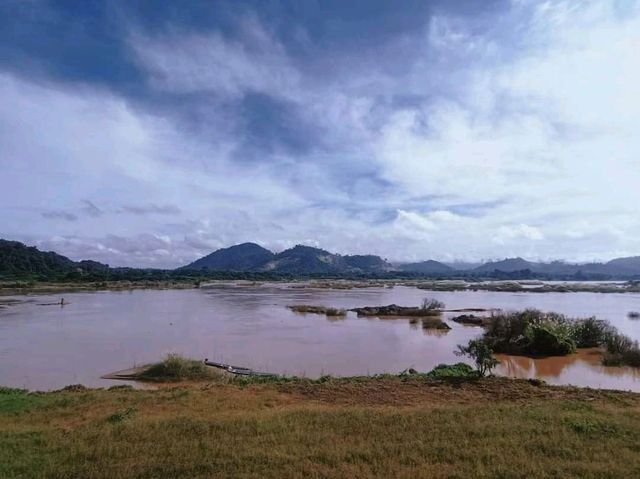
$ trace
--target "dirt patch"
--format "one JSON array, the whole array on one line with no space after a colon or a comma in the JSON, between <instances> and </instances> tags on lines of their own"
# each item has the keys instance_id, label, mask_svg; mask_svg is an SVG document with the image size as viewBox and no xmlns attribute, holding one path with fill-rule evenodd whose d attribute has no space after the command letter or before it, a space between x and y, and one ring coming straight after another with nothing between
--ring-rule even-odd
<instances>
[{"instance_id":1,"label":"dirt patch","mask_svg":"<svg viewBox=\"0 0 640 479\"><path fill-rule=\"evenodd\" d=\"M518 380L494 377L475 380L454 381L407 377L403 379L352 381L338 380L321 384L313 383L293 383L282 385L282 390L306 399L327 403L346 405L371 405L412 406L428 403L436 405L453 403L460 404L481 402L572 399L590 401L613 397L640 405L640 395L616 391L595 390L584 388L550 386L538 381Z\"/></svg>"}]
</instances>

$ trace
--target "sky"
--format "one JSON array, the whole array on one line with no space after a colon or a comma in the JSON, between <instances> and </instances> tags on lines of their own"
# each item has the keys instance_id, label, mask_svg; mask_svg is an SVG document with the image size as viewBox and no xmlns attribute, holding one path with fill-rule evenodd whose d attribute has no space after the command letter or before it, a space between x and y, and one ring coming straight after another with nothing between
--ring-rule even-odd
<instances>
[{"instance_id":1,"label":"sky","mask_svg":"<svg viewBox=\"0 0 640 479\"><path fill-rule=\"evenodd\" d=\"M640 254L640 0L575 0L287 1L69 1L5 0L0 3L0 238L22 241L76 259L94 259L114 266L177 267L222 247L250 240L277 252L299 243L343 254L376 254L393 261L478 261L518 256L533 260L561 259L580 262Z\"/></svg>"}]
</instances>

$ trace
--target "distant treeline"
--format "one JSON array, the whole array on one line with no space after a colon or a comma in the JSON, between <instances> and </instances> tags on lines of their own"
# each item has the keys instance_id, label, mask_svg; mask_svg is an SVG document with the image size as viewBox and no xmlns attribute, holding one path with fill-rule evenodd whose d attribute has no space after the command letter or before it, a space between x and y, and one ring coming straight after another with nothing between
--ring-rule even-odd
<instances>
[{"instance_id":1,"label":"distant treeline","mask_svg":"<svg viewBox=\"0 0 640 479\"><path fill-rule=\"evenodd\" d=\"M306 279L359 280L392 280L396 279L409 280L415 279L480 281L485 280L547 280L570 281L602 281L618 279L609 275L593 274L558 275L535 273L528 270L509 272L496 271L487 273L459 272L450 275L395 271L382 273L352 274L294 274L270 272L252 272L177 270L122 268L107 268L87 270L77 268L65 271L47 269L38 272L30 271L9 272L3 271L0 275L0 281L66 282L157 281L198 282L210 280L284 281Z\"/></svg>"}]
</instances>

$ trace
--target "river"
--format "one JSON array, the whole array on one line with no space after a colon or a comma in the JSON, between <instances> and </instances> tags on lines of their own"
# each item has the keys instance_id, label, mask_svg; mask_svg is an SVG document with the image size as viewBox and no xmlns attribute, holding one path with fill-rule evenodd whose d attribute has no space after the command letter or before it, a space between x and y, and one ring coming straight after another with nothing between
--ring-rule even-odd
<instances>
[{"instance_id":1,"label":"river","mask_svg":"<svg viewBox=\"0 0 640 479\"><path fill-rule=\"evenodd\" d=\"M0 308L0 385L45 390L78 383L90 386L109 386L117 383L99 378L106 373L158 360L171 352L194 358L208 358L275 373L316 377L323 374L342 375L363 375L387 372L395 373L410 367L426 372L438 364L461 361L453 353L457 346L481 334L482 328L459 325L449 320L451 312L444 316L452 329L445 333L424 330L407 319L362 319L351 313L344 319L329 319L321 315L294 313L285 307L290 304L310 304L347 308L395 303L404 306L418 306L425 296L443 301L448 309L469 308L497 308L515 310L531 307L578 317L594 316L608 320L624 334L640 340L640 322L627 319L628 311L640 311L640 294L572 293L515 293L472 291L434 292L403 286L343 290L327 289L299 289L280 284L267 284L259 286L219 287L184 290L143 290L15 296L1 298L21 301ZM570 357L537 359L503 356L496 373L517 377L539 378L551 383L640 391L640 369L602 367L597 352L583 351ZM59 301L61 295L68 304L64 306L46 304Z\"/></svg>"}]
</instances>

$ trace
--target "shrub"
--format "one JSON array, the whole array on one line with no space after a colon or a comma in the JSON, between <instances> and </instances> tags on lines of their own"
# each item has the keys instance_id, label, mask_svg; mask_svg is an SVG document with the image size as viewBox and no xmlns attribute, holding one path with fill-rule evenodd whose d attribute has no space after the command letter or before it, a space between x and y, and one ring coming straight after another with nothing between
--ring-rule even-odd
<instances>
[{"instance_id":1,"label":"shrub","mask_svg":"<svg viewBox=\"0 0 640 479\"><path fill-rule=\"evenodd\" d=\"M555 313L546 313L533 309L528 309L520 312L505 313L492 316L487 321L487 327L484 337L490 348L498 352L517 354L548 355L564 355L572 353L578 348L602 346L613 329L607 322L591 318L578 320L568 318L563 315Z\"/></svg>"},{"instance_id":2,"label":"shrub","mask_svg":"<svg viewBox=\"0 0 640 479\"><path fill-rule=\"evenodd\" d=\"M450 330L452 328L448 324L438 317L429 317L427 318L422 318L421 322L422 326L422 329L428 330L429 329L434 329L446 331Z\"/></svg>"},{"instance_id":3,"label":"shrub","mask_svg":"<svg viewBox=\"0 0 640 479\"><path fill-rule=\"evenodd\" d=\"M478 376L478 372L473 369L472 367L465 363L460 362L452 365L446 364L440 364L437 366L427 374L430 377L439 379L448 378L473 378Z\"/></svg>"},{"instance_id":4,"label":"shrub","mask_svg":"<svg viewBox=\"0 0 640 479\"><path fill-rule=\"evenodd\" d=\"M217 376L217 373L200 361L187 359L175 354L169 354L164 361L151 366L139 376L141 379L162 380L176 381L183 380L197 380L210 379Z\"/></svg>"},{"instance_id":5,"label":"shrub","mask_svg":"<svg viewBox=\"0 0 640 479\"><path fill-rule=\"evenodd\" d=\"M493 357L493 352L486 342L480 339L470 340L467 346L458 345L458 350L454 353L459 356L467 356L474 360L479 376L484 376L488 373L491 374L492 369L500 363Z\"/></svg>"},{"instance_id":6,"label":"shrub","mask_svg":"<svg viewBox=\"0 0 640 479\"><path fill-rule=\"evenodd\" d=\"M578 348L582 348L597 347L605 344L607 337L612 331L612 327L605 321L604 321L593 317L581 320L577 320L574 324L574 329L573 333L574 339Z\"/></svg>"},{"instance_id":7,"label":"shrub","mask_svg":"<svg viewBox=\"0 0 640 479\"><path fill-rule=\"evenodd\" d=\"M607 337L606 344L606 351L603 360L603 364L610 366L626 365L634 367L640 367L640 346L638 341L634 341L628 337L618 333L614 332Z\"/></svg>"},{"instance_id":8,"label":"shrub","mask_svg":"<svg viewBox=\"0 0 640 479\"><path fill-rule=\"evenodd\" d=\"M529 341L527 348L529 353L539 355L566 355L575 352L576 348L576 344L564 328L555 326L551 323L547 324L541 324L530 326L527 333L527 337Z\"/></svg>"},{"instance_id":9,"label":"shrub","mask_svg":"<svg viewBox=\"0 0 640 479\"><path fill-rule=\"evenodd\" d=\"M630 311L627 316L628 316L629 319L640 319L640 312L636 311Z\"/></svg>"},{"instance_id":10,"label":"shrub","mask_svg":"<svg viewBox=\"0 0 640 479\"><path fill-rule=\"evenodd\" d=\"M432 298L424 298L421 304L421 309L426 310L440 310L445 308L445 304L442 302Z\"/></svg>"}]
</instances>

